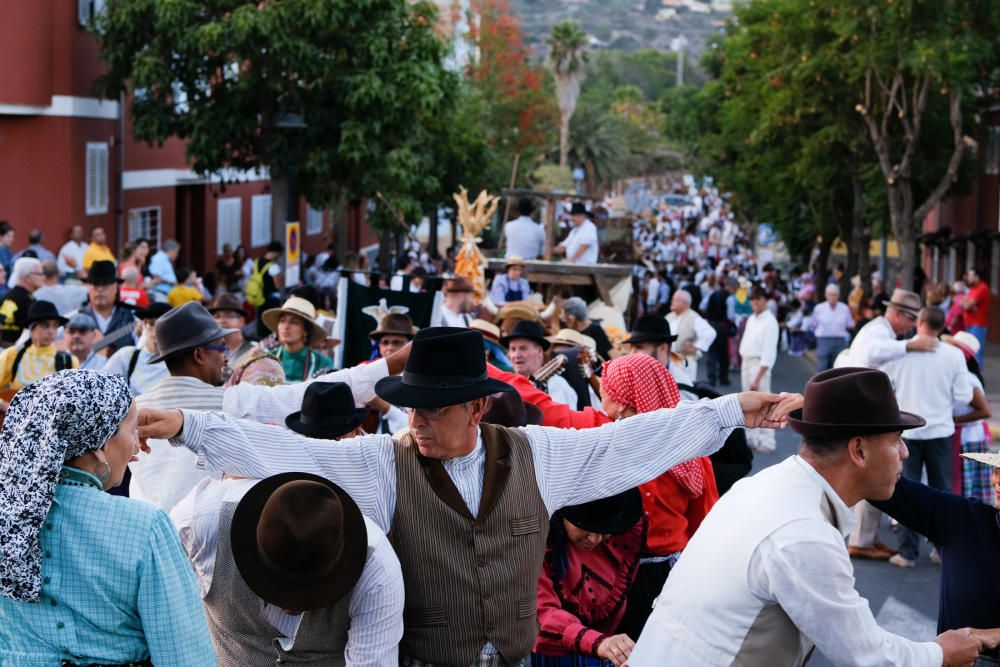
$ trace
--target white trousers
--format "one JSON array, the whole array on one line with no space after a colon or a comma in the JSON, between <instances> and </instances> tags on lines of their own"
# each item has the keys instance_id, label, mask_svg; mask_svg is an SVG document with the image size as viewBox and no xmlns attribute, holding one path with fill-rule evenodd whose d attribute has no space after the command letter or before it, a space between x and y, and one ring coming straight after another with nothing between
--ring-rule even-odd
<instances>
[{"instance_id":1,"label":"white trousers","mask_svg":"<svg viewBox=\"0 0 1000 667\"><path fill-rule=\"evenodd\" d=\"M746 433L748 445L755 450L762 452L773 452L776 447L774 429L747 429ZM761 365L759 357L750 357L742 359L741 373L742 391L750 391L750 385L756 377ZM757 391L771 393L771 387L772 369L768 368L761 378Z\"/></svg>"},{"instance_id":2,"label":"white trousers","mask_svg":"<svg viewBox=\"0 0 1000 667\"><path fill-rule=\"evenodd\" d=\"M881 522L882 512L863 499L852 508L857 521L855 528L850 534L848 544L853 547L862 547L869 548L873 547L878 538L878 530Z\"/></svg>"}]
</instances>

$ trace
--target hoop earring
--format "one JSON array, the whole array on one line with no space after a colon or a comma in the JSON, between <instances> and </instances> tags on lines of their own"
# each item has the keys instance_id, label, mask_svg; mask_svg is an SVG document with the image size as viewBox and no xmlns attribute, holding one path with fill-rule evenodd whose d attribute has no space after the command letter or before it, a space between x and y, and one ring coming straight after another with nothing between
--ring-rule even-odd
<instances>
[{"instance_id":1,"label":"hoop earring","mask_svg":"<svg viewBox=\"0 0 1000 667\"><path fill-rule=\"evenodd\" d=\"M112 471L108 462L104 460L103 464L104 470L96 472L96 475L101 482L106 483L110 479Z\"/></svg>"}]
</instances>

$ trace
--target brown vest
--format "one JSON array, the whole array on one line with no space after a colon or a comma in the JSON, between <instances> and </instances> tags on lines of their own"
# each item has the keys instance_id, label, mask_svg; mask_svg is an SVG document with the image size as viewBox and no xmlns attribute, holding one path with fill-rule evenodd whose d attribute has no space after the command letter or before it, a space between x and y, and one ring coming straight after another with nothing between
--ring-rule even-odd
<instances>
[{"instance_id":1,"label":"brown vest","mask_svg":"<svg viewBox=\"0 0 1000 667\"><path fill-rule=\"evenodd\" d=\"M410 435L396 442L397 499L390 537L401 564L405 586L404 632L399 655L443 666L465 667L474 663L486 641L492 642L507 662L518 662L532 651L537 635L536 592L548 531L548 513L538 489L530 444L522 431L485 424L480 425L486 458L483 491L478 513L473 517L441 462L420 456Z\"/></svg>"}]
</instances>

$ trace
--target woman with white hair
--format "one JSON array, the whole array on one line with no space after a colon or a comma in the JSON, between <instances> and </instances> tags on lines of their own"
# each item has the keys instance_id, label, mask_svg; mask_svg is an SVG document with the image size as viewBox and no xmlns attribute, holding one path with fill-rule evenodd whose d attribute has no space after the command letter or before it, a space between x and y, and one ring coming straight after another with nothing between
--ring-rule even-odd
<instances>
[{"instance_id":1,"label":"woman with white hair","mask_svg":"<svg viewBox=\"0 0 1000 667\"><path fill-rule=\"evenodd\" d=\"M32 300L32 294L44 284L44 275L40 261L36 258L21 257L14 264L8 284L11 288L0 305L0 343L7 347L17 342L26 324L28 313Z\"/></svg>"},{"instance_id":2,"label":"woman with white hair","mask_svg":"<svg viewBox=\"0 0 1000 667\"><path fill-rule=\"evenodd\" d=\"M587 306L583 299L579 297L573 297L563 302L563 320L567 328L572 329L591 337L595 341L598 354L605 359L611 358L610 353L613 347L605 332L598 322L589 320Z\"/></svg>"},{"instance_id":3,"label":"woman with white hair","mask_svg":"<svg viewBox=\"0 0 1000 667\"><path fill-rule=\"evenodd\" d=\"M854 326L854 320L848 305L840 301L840 288L835 284L828 284L824 291L825 301L814 308L809 326L814 332L817 342L816 354L817 360L817 373L832 368L837 357L843 350L847 348L851 330Z\"/></svg>"}]
</instances>

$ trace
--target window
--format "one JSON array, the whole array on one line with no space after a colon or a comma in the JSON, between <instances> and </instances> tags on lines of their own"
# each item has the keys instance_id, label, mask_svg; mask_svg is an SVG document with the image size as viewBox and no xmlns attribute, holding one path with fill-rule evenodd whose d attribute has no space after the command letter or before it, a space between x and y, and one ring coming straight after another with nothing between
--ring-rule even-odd
<instances>
[{"instance_id":1,"label":"window","mask_svg":"<svg viewBox=\"0 0 1000 667\"><path fill-rule=\"evenodd\" d=\"M222 254L224 244L228 243L234 251L242 242L241 209L242 200L237 197L232 198L221 198L217 200L217 254Z\"/></svg>"},{"instance_id":2,"label":"window","mask_svg":"<svg viewBox=\"0 0 1000 667\"><path fill-rule=\"evenodd\" d=\"M88 142L86 146L85 187L85 214L90 215L103 214L108 212L109 193L108 188L109 148L107 142L92 143Z\"/></svg>"},{"instance_id":3,"label":"window","mask_svg":"<svg viewBox=\"0 0 1000 667\"><path fill-rule=\"evenodd\" d=\"M157 206L129 210L128 216L127 241L132 242L140 238L147 239L154 249L160 247L160 230L161 208Z\"/></svg>"},{"instance_id":4,"label":"window","mask_svg":"<svg viewBox=\"0 0 1000 667\"><path fill-rule=\"evenodd\" d=\"M271 241L271 208L272 200L271 195L256 195L252 197L251 244L254 248L266 245Z\"/></svg>"},{"instance_id":5,"label":"window","mask_svg":"<svg viewBox=\"0 0 1000 667\"><path fill-rule=\"evenodd\" d=\"M313 235L321 233L323 230L324 209L315 209L307 205L306 227L305 231L307 235Z\"/></svg>"},{"instance_id":6,"label":"window","mask_svg":"<svg viewBox=\"0 0 1000 667\"><path fill-rule=\"evenodd\" d=\"M77 0L78 8L78 22L81 27L88 27L91 20L98 15L105 11L106 0Z\"/></svg>"}]
</instances>

